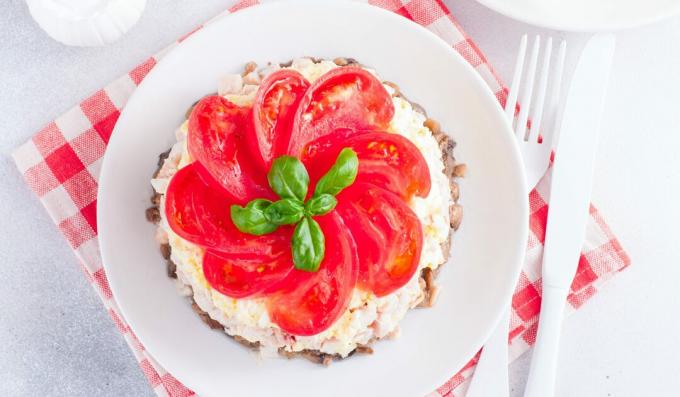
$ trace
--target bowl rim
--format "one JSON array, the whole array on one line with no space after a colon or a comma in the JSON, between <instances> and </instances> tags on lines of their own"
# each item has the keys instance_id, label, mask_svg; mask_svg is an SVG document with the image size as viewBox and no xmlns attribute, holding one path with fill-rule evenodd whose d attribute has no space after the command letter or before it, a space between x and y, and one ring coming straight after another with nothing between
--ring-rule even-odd
<instances>
[{"instance_id":1,"label":"bowl rim","mask_svg":"<svg viewBox=\"0 0 680 397\"><path fill-rule=\"evenodd\" d=\"M611 32L637 28L655 23L672 17L680 14L680 2L644 16L640 18L632 20L611 20L607 21L603 20L592 22L582 22L578 20L560 19L547 19L540 13L526 13L527 10L513 6L512 1L496 0L475 0L487 8L512 19L541 28L562 31L580 33L588 33Z\"/></svg>"}]
</instances>

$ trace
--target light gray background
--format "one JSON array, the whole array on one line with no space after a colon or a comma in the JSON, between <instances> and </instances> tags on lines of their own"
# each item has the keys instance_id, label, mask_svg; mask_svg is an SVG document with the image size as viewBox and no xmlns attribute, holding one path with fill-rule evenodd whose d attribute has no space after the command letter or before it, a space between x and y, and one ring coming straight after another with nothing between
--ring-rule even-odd
<instances>
[{"instance_id":1,"label":"light gray background","mask_svg":"<svg viewBox=\"0 0 680 397\"><path fill-rule=\"evenodd\" d=\"M232 4L233 0L186 1L176 0L150 0L141 21L120 41L105 48L68 48L50 39L34 24L22 0L4 0L0 17L0 246L0 396L152 396L152 392L123 340L83 276L79 264L37 200L23 182L8 153L45 124L100 87L127 71L190 29ZM680 259L677 226L680 220L680 98L680 17L653 26L620 33L604 118L593 198L633 258L633 266L610 282L606 288L565 324L558 378L558 396L672 396L680 389L679 365L680 336ZM527 32L551 33L569 39L568 71L587 36L543 31L504 18L470 0L444 0L447 5L505 79L509 78L520 34ZM511 366L513 396L520 396L527 374L529 354Z\"/></svg>"}]
</instances>

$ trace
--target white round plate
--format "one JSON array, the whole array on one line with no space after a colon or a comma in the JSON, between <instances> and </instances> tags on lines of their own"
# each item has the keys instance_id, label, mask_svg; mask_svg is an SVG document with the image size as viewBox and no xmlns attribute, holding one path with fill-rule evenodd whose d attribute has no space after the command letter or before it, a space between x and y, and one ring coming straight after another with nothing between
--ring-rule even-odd
<instances>
[{"instance_id":1,"label":"white round plate","mask_svg":"<svg viewBox=\"0 0 680 397\"><path fill-rule=\"evenodd\" d=\"M530 24L546 28L566 31L587 32L614 31L645 25L680 13L680 1L676 0L476 0L480 3L500 13L517 20Z\"/></svg>"},{"instance_id":2,"label":"white round plate","mask_svg":"<svg viewBox=\"0 0 680 397\"><path fill-rule=\"evenodd\" d=\"M429 393L449 379L478 351L509 302L521 265L528 234L528 208L524 177L518 150L495 97L476 72L463 59L433 33L392 13L363 4L340 2L322 6L310 1L270 3L246 9L223 18L193 35L165 57L144 80L122 112L106 152L99 185L98 220L101 251L111 288L124 316L148 352L175 377L202 396L377 396L420 396ZM374 355L357 355L326 368L303 360L263 359L217 331L210 330L192 310L187 299L179 295L174 283L168 278L154 235L155 227L143 218L152 192L149 180L156 167L157 155L170 147L187 108L197 99L216 90L218 77L241 70L246 62L286 61L306 54L331 59L338 56L353 57L377 70L384 79L398 83L409 98L420 104L457 140L456 157L469 165L469 173L461 187L465 215L462 228L453 241L453 255L440 274L441 293L435 308L411 311L402 323L402 337L377 343Z\"/></svg>"}]
</instances>

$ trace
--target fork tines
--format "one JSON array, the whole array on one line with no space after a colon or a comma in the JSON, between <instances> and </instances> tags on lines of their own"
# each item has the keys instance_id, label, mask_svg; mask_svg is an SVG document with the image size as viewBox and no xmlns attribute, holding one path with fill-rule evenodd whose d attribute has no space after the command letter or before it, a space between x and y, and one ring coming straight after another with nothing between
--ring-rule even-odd
<instances>
[{"instance_id":1,"label":"fork tines","mask_svg":"<svg viewBox=\"0 0 680 397\"><path fill-rule=\"evenodd\" d=\"M539 141L539 132L544 119L552 120L552 131L556 129L559 116L557 112L559 102L566 49L566 41L561 41L554 65L552 63L553 38L549 36L541 49L541 37L537 35L534 40L528 62L525 62L527 45L527 35L524 35L521 39L511 87L506 101L505 110L506 115L512 123L518 106L517 100L521 90L521 97L519 103L519 113L514 124L514 131L517 137L522 137L526 141ZM537 74L538 60L540 51L543 55L540 70ZM546 99L548 88L550 88L550 94ZM527 68L524 74L525 63Z\"/></svg>"}]
</instances>

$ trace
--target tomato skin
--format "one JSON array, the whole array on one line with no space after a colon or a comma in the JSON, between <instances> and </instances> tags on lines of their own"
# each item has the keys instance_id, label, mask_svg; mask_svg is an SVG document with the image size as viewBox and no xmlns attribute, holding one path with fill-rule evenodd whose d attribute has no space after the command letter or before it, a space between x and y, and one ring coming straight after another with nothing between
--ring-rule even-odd
<instances>
[{"instance_id":1,"label":"tomato skin","mask_svg":"<svg viewBox=\"0 0 680 397\"><path fill-rule=\"evenodd\" d=\"M359 261L359 276L357 284L362 289L371 291L378 296L384 296L393 292L405 285L413 276L419 265L423 242L422 226L416 214L396 195L380 187L366 183L356 183L340 193L336 210L344 220L356 242Z\"/></svg>"},{"instance_id":2,"label":"tomato skin","mask_svg":"<svg viewBox=\"0 0 680 397\"><path fill-rule=\"evenodd\" d=\"M290 140L293 119L298 105L309 87L309 83L299 72L289 69L282 69L272 73L263 80L257 92L251 113L252 127L247 137L248 144L264 172L268 171L274 158L285 154Z\"/></svg>"},{"instance_id":3,"label":"tomato skin","mask_svg":"<svg viewBox=\"0 0 680 397\"><path fill-rule=\"evenodd\" d=\"M338 130L332 134L327 135L309 143L302 152L302 160L309 171L311 179L315 181L323 175L332 166L340 151L346 147L352 148L357 154L359 159L359 171L355 183L366 182L376 185L400 196L405 200L409 200L414 195L426 198L431 188L431 181L429 168L424 158L416 146L409 140L401 135L378 131L366 131Z\"/></svg>"},{"instance_id":4,"label":"tomato skin","mask_svg":"<svg viewBox=\"0 0 680 397\"><path fill-rule=\"evenodd\" d=\"M345 311L350 301L357 279L358 260L355 243L340 217L336 213L332 212L326 215L315 218L319 223L326 237L326 251L325 256L317 272L307 272L295 269L285 278L272 288L276 290L268 297L267 304L270 318L283 330L293 335L306 336L318 334L329 328Z\"/></svg>"},{"instance_id":5,"label":"tomato skin","mask_svg":"<svg viewBox=\"0 0 680 397\"><path fill-rule=\"evenodd\" d=\"M204 171L199 163L195 162L180 169L171 179L166 192L164 210L170 228L179 236L197 245L229 253L262 253L269 254L278 246L284 242L289 243L286 235L278 231L268 235L256 236L240 232L231 221L230 206L235 203L232 197Z\"/></svg>"},{"instance_id":6,"label":"tomato skin","mask_svg":"<svg viewBox=\"0 0 680 397\"><path fill-rule=\"evenodd\" d=\"M288 148L288 154L296 156L300 154L306 144L339 128L348 128L357 130L370 129L385 129L394 115L394 109L391 97L377 78L362 68L354 66L346 66L331 70L315 81L309 88L300 103L295 115L291 139Z\"/></svg>"},{"instance_id":7,"label":"tomato skin","mask_svg":"<svg viewBox=\"0 0 680 397\"><path fill-rule=\"evenodd\" d=\"M293 262L290 254L290 250L287 244L279 244L272 252L253 254L244 253L230 254L208 249L204 254L203 263L204 275L211 286L222 294L235 298L242 298L256 295L270 286L278 282L288 275L293 268Z\"/></svg>"},{"instance_id":8,"label":"tomato skin","mask_svg":"<svg viewBox=\"0 0 680 397\"><path fill-rule=\"evenodd\" d=\"M249 198L260 197L272 197L271 193L265 185L263 176L257 177L260 173L255 172L254 164L243 142L248 126L247 116L249 112L248 108L240 107L217 95L202 98L193 109L189 118L187 145L190 156L201 164L204 170L232 196L234 200L240 203L246 203Z\"/></svg>"}]
</instances>

